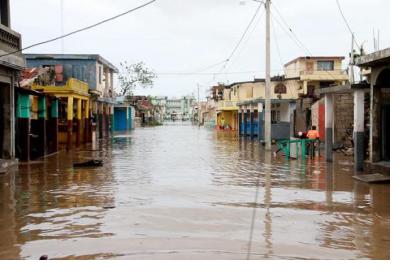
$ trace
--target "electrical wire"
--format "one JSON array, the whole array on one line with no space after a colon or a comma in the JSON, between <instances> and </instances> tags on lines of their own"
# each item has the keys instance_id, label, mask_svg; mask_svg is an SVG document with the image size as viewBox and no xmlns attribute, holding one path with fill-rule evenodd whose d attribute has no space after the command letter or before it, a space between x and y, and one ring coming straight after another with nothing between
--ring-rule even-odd
<instances>
[{"instance_id":1,"label":"electrical wire","mask_svg":"<svg viewBox=\"0 0 410 280\"><path fill-rule=\"evenodd\" d=\"M200 69L200 70L195 71L192 73L201 73L207 70L214 68L214 67L224 63L228 61L226 59L222 61L208 66Z\"/></svg>"},{"instance_id":2,"label":"electrical wire","mask_svg":"<svg viewBox=\"0 0 410 280\"><path fill-rule=\"evenodd\" d=\"M357 42L355 38L354 33L351 28L341 8L340 4L338 0L336 0L336 1L338 8L339 11L349 31L353 37L354 42L360 51L361 48Z\"/></svg>"},{"instance_id":3,"label":"electrical wire","mask_svg":"<svg viewBox=\"0 0 410 280\"><path fill-rule=\"evenodd\" d=\"M279 23L282 28L283 29L284 29L285 33L289 35L286 31L287 30L294 36L293 40L296 45L309 54L309 56L313 56L311 51L299 40L293 30L287 23L284 18L281 14L278 8L276 7L272 4L274 6L275 10L284 23L287 27L287 28L285 26L285 28L281 25L280 21L276 20L276 18L271 15L274 20ZM326 70L324 70L326 73L334 79L337 80L337 79L330 71ZM291 35L290 38L292 38Z\"/></svg>"},{"instance_id":4,"label":"electrical wire","mask_svg":"<svg viewBox=\"0 0 410 280\"><path fill-rule=\"evenodd\" d=\"M148 2L146 2L146 3L131 9L119 14L101 21L91 25L85 27L54 38L48 40L33 44L15 51L1 55L0 54L0 58L6 56L14 54L31 48L45 44L59 40L78 33L88 30L103 24L121 17L152 4L158 0L152 0Z\"/></svg>"},{"instance_id":5,"label":"electrical wire","mask_svg":"<svg viewBox=\"0 0 410 280\"><path fill-rule=\"evenodd\" d=\"M271 17L272 27L272 32L274 39L278 55L279 59L280 62L282 66L284 65L280 50L277 36L274 23L273 22L273 21Z\"/></svg>"},{"instance_id":6,"label":"electrical wire","mask_svg":"<svg viewBox=\"0 0 410 280\"><path fill-rule=\"evenodd\" d=\"M234 48L227 59L225 63L218 72L219 75L226 67L229 62L232 58L239 47L248 31L255 19L262 5L262 3L260 3L246 28L237 44L236 44Z\"/></svg>"},{"instance_id":7,"label":"electrical wire","mask_svg":"<svg viewBox=\"0 0 410 280\"><path fill-rule=\"evenodd\" d=\"M274 4L272 1L271 3L274 9L279 16L279 17L282 21L282 22L277 19L271 13L272 19L278 23L278 24L283 30L288 37L294 42L296 46L300 48L301 50L309 55L312 55L310 51L301 41L287 22L282 15L279 10Z\"/></svg>"},{"instance_id":8,"label":"electrical wire","mask_svg":"<svg viewBox=\"0 0 410 280\"><path fill-rule=\"evenodd\" d=\"M254 33L262 17L262 14L260 14L260 15L257 19L252 30L250 31L249 35L244 42L241 47L238 54L237 53L236 58L235 60L231 60L231 62L228 67L225 68L226 72L228 72L230 68L234 66L234 65L238 60L238 59L243 52L245 48L250 40L250 39ZM223 74L225 74L224 72Z\"/></svg>"}]
</instances>

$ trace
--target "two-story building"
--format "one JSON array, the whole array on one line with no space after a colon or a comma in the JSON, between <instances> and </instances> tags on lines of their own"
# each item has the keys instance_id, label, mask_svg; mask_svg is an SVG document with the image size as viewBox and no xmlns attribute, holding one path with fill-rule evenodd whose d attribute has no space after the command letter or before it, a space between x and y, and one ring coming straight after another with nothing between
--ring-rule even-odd
<instances>
[{"instance_id":1,"label":"two-story building","mask_svg":"<svg viewBox=\"0 0 410 280\"><path fill-rule=\"evenodd\" d=\"M89 112L87 111L85 118L87 130L91 130L91 120L95 119L97 127L97 133L100 138L108 136L113 131L114 113L114 107L116 95L114 91L114 76L119 70L111 63L97 54L25 54L27 66L31 68L35 68L48 67L55 73L55 87L68 85L70 79L78 80L87 84L90 97ZM86 134L91 135L91 133Z\"/></svg>"},{"instance_id":2,"label":"two-story building","mask_svg":"<svg viewBox=\"0 0 410 280\"><path fill-rule=\"evenodd\" d=\"M284 70L286 79L293 80L297 83L297 93L299 97L297 101L293 118L294 118L293 132L294 134L300 131L304 132L310 129L312 122L312 104L321 97L317 94L315 94L315 91L322 88L326 88L330 86L341 85L345 84L348 80L348 75L342 64L344 57L342 56L307 56L305 57L299 57L285 64Z\"/></svg>"},{"instance_id":3,"label":"two-story building","mask_svg":"<svg viewBox=\"0 0 410 280\"><path fill-rule=\"evenodd\" d=\"M11 29L10 20L10 6L8 0L1 0L0 3L0 172L5 169L10 165L15 163L15 95L14 86L18 80L19 73L25 66L25 62L22 53L20 52L21 46L21 35Z\"/></svg>"}]
</instances>

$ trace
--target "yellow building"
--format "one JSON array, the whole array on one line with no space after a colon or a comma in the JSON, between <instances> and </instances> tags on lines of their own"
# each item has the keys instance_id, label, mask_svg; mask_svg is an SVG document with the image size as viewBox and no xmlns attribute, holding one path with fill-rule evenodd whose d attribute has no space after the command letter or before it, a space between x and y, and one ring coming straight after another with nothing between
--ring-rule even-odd
<instances>
[{"instance_id":1,"label":"yellow building","mask_svg":"<svg viewBox=\"0 0 410 280\"><path fill-rule=\"evenodd\" d=\"M58 130L59 132L58 137L59 143L66 144L67 151L71 149L74 140L77 147L82 143L89 142L91 134L91 125L89 118L92 106L90 96L88 92L88 84L73 78L70 78L64 86L51 86L33 85L31 89L52 95L59 98L58 117Z\"/></svg>"},{"instance_id":2,"label":"yellow building","mask_svg":"<svg viewBox=\"0 0 410 280\"><path fill-rule=\"evenodd\" d=\"M332 85L339 85L343 84L348 80L348 76L346 72L342 67L343 56L307 56L305 57L299 57L285 64L284 69L286 79L293 79L298 82L298 86L297 93L301 96L310 96L314 94L314 90L321 88L328 87Z\"/></svg>"}]
</instances>

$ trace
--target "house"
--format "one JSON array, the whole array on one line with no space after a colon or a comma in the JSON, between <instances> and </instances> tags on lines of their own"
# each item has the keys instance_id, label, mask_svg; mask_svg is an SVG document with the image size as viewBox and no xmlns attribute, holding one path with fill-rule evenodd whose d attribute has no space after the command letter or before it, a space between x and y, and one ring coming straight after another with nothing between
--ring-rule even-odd
<instances>
[{"instance_id":1,"label":"house","mask_svg":"<svg viewBox=\"0 0 410 280\"><path fill-rule=\"evenodd\" d=\"M344 58L343 56L307 56L296 58L284 65L285 76L286 80L294 80L297 84L297 89L298 99L296 103L296 109L293 116L294 120L293 129L293 134L295 134L299 131L305 132L310 129L312 122L312 113L311 108L314 102L321 97L315 92L319 89L335 85L344 85L348 80L348 76L342 65Z\"/></svg>"},{"instance_id":2,"label":"house","mask_svg":"<svg viewBox=\"0 0 410 280\"><path fill-rule=\"evenodd\" d=\"M187 95L189 96L183 96L179 98L168 98L166 101L166 119L171 120L183 120L183 121L192 119L192 104L195 100L196 99L192 96Z\"/></svg>"},{"instance_id":3,"label":"house","mask_svg":"<svg viewBox=\"0 0 410 280\"><path fill-rule=\"evenodd\" d=\"M161 123L164 121L166 113L166 105L168 97L164 96L150 96L151 103L153 104L154 108L154 118L156 122Z\"/></svg>"},{"instance_id":4,"label":"house","mask_svg":"<svg viewBox=\"0 0 410 280\"><path fill-rule=\"evenodd\" d=\"M297 98L297 84L293 79L288 80L283 76L275 76L271 78L271 135L272 139L289 139L291 132L291 116L295 108L295 101ZM250 136L251 138L258 137L259 141L264 141L265 103L265 79L255 79L252 84L251 92L247 94L245 99L243 95L239 94L241 100L238 104L239 108L240 135Z\"/></svg>"},{"instance_id":5,"label":"house","mask_svg":"<svg viewBox=\"0 0 410 280\"><path fill-rule=\"evenodd\" d=\"M320 90L319 93L325 96L325 115L326 137L326 157L328 161L333 161L334 131L334 123L338 123L339 115L335 113L335 94L346 95L353 97L353 108L349 109L353 117L354 161L356 170L376 170L385 173L389 173L390 163L390 49L389 48L369 54L355 57L355 64L361 68L364 80L358 83L332 87Z\"/></svg>"},{"instance_id":6,"label":"house","mask_svg":"<svg viewBox=\"0 0 410 280\"><path fill-rule=\"evenodd\" d=\"M213 86L212 88L211 86L210 92L211 94L206 97L206 99L205 106L201 106L200 113L200 123L206 127L212 128L215 128L216 124L216 104L217 100L216 93L217 86Z\"/></svg>"},{"instance_id":7,"label":"house","mask_svg":"<svg viewBox=\"0 0 410 280\"><path fill-rule=\"evenodd\" d=\"M50 78L49 69L46 68L34 69L26 69L21 72L19 86L15 86L16 98L16 139L15 143L16 151L16 156L22 161L29 161L50 154L57 152L58 148L58 114L59 98L48 93L36 91L31 89L34 83L42 78Z\"/></svg>"},{"instance_id":8,"label":"house","mask_svg":"<svg viewBox=\"0 0 410 280\"><path fill-rule=\"evenodd\" d=\"M135 95L137 96L125 96L124 103L129 105L133 107L134 109L134 122L136 122L136 125L141 126L151 124L154 118L155 108L148 97L140 95Z\"/></svg>"},{"instance_id":9,"label":"house","mask_svg":"<svg viewBox=\"0 0 410 280\"><path fill-rule=\"evenodd\" d=\"M53 97L58 99L56 106L56 108L52 107L51 112L54 118L58 118L58 125L57 129L58 133L58 143L64 144L67 150L71 150L74 142L76 147L86 143L91 142L92 131L91 108L91 95L89 92L88 84L74 78L69 78L65 84L53 85L43 85L34 83L31 87L31 89ZM48 112L43 109L44 113Z\"/></svg>"},{"instance_id":10,"label":"house","mask_svg":"<svg viewBox=\"0 0 410 280\"><path fill-rule=\"evenodd\" d=\"M25 62L22 53L20 52L22 39L20 34L10 28L10 7L9 0L1 0L0 3L0 84L0 172L4 171L10 166L16 163L15 144L15 91L14 86L17 82L17 77L20 71L25 68Z\"/></svg>"},{"instance_id":11,"label":"house","mask_svg":"<svg viewBox=\"0 0 410 280\"><path fill-rule=\"evenodd\" d=\"M119 72L116 67L98 54L24 54L28 67L36 67L38 68L49 67L54 74L55 78L55 86L64 86L73 78L87 84L91 102L89 105L91 109L91 115L86 117L91 117L95 118L97 125L97 133L100 138L109 136L113 126L114 114L114 107L116 95L114 91L114 75ZM92 126L87 123L88 128Z\"/></svg>"},{"instance_id":12,"label":"house","mask_svg":"<svg viewBox=\"0 0 410 280\"><path fill-rule=\"evenodd\" d=\"M135 128L135 111L134 107L131 106L126 104L116 104L114 107L114 130L117 131L122 131L131 130Z\"/></svg>"}]
</instances>

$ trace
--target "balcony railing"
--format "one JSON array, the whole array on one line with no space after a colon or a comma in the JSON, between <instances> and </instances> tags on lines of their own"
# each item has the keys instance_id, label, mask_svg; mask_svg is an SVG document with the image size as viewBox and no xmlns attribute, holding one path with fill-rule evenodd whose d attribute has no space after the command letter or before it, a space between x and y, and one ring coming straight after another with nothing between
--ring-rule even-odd
<instances>
[{"instance_id":1,"label":"balcony railing","mask_svg":"<svg viewBox=\"0 0 410 280\"><path fill-rule=\"evenodd\" d=\"M216 104L217 109L227 108L236 107L237 103L236 101L218 101Z\"/></svg>"},{"instance_id":2,"label":"balcony railing","mask_svg":"<svg viewBox=\"0 0 410 280\"><path fill-rule=\"evenodd\" d=\"M299 75L302 76L319 76L323 77L324 76L328 76L332 79L336 78L337 77L338 79L345 76L347 77L345 70L341 70L339 69L337 70L303 70L299 71Z\"/></svg>"},{"instance_id":3,"label":"balcony railing","mask_svg":"<svg viewBox=\"0 0 410 280\"><path fill-rule=\"evenodd\" d=\"M20 34L1 24L0 25L0 63L8 66L14 68L21 70L25 67L25 62L22 54L19 50L21 49L21 36Z\"/></svg>"},{"instance_id":4,"label":"balcony railing","mask_svg":"<svg viewBox=\"0 0 410 280\"><path fill-rule=\"evenodd\" d=\"M21 45L21 35L18 33L5 26L0 24L0 49L5 51L8 52L16 51L20 49Z\"/></svg>"}]
</instances>

